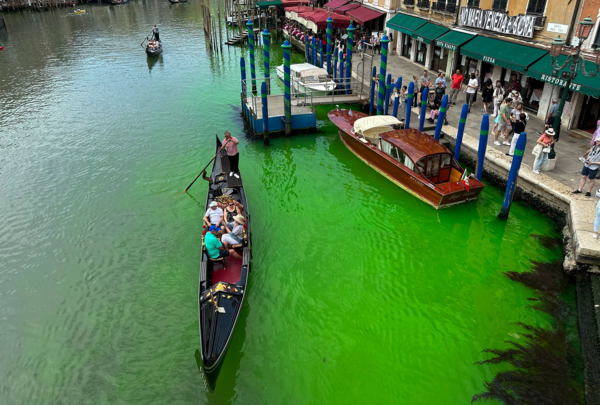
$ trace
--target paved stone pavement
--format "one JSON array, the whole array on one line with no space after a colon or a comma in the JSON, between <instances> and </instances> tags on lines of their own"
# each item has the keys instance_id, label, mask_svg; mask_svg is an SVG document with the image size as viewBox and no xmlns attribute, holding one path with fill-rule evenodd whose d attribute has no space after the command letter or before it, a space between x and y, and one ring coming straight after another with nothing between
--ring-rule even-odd
<instances>
[{"instance_id":1,"label":"paved stone pavement","mask_svg":"<svg viewBox=\"0 0 600 405\"><path fill-rule=\"evenodd\" d=\"M582 165L578 158L590 148L591 134L587 137L570 131L563 130L555 147L557 161L554 170L543 173L573 189L578 187ZM403 79L403 85L409 85L413 75L420 77L423 71L423 67L397 55L388 55L387 73L391 73L395 81L400 75ZM526 127L527 139L527 145L523 163L532 167L535 157L531 153L538 137L537 133L544 128L543 120L536 117L533 112L526 111L529 115L529 120ZM479 93L466 122L465 133L479 140L479 132L483 116L481 97L481 93ZM465 102L465 95L461 92L457 98L457 104L449 108L447 114L450 127L457 127L463 103ZM494 125L494 117L490 117L490 131L487 148L495 148L507 154L509 146L497 146L493 144L494 140L492 129ZM354 52L353 59L354 70L362 73L362 68L360 54ZM379 56L375 54L372 65L377 67L377 73L379 73ZM418 127L418 122L413 114L411 120L411 127ZM370 62L364 58L366 76L370 66ZM490 116L493 112L493 106L487 110ZM592 196L600 184L600 180L593 190ZM449 94L450 81L447 88ZM413 112L418 113L415 107Z\"/></svg>"}]
</instances>

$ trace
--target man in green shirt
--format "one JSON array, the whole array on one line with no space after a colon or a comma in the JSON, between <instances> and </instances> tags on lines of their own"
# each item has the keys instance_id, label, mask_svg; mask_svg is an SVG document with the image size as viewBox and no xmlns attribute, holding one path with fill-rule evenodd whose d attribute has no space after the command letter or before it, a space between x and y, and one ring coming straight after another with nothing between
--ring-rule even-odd
<instances>
[{"instance_id":1,"label":"man in green shirt","mask_svg":"<svg viewBox=\"0 0 600 405\"><path fill-rule=\"evenodd\" d=\"M209 256L214 259L221 258L225 258L230 255L239 259L243 259L240 255L232 249L226 250L221 243L217 237L217 235L220 231L220 228L215 226L216 225L211 225L208 232L206 233L204 242Z\"/></svg>"}]
</instances>

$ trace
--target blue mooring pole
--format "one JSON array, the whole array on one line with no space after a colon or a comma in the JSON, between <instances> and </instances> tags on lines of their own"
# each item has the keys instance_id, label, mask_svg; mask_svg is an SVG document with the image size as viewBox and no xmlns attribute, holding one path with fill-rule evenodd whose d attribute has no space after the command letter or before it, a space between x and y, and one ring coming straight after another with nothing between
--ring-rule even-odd
<instances>
[{"instance_id":1,"label":"blue mooring pole","mask_svg":"<svg viewBox=\"0 0 600 405\"><path fill-rule=\"evenodd\" d=\"M327 54L326 58L327 66L327 70L328 74L332 74L331 57L331 52L333 44L332 43L332 30L333 20L331 17L331 13L329 13L329 17L326 21L327 25L327 48L326 50Z\"/></svg>"},{"instance_id":2,"label":"blue mooring pole","mask_svg":"<svg viewBox=\"0 0 600 405\"><path fill-rule=\"evenodd\" d=\"M253 24L252 20L248 20L247 24L248 40L250 59L250 67L252 83L252 94L256 93L256 85L255 62L254 40L253 29Z\"/></svg>"},{"instance_id":3,"label":"blue mooring pole","mask_svg":"<svg viewBox=\"0 0 600 405\"><path fill-rule=\"evenodd\" d=\"M323 49L322 41L319 41L320 54L319 67L322 68L324 63L323 56L324 56Z\"/></svg>"},{"instance_id":4,"label":"blue mooring pole","mask_svg":"<svg viewBox=\"0 0 600 405\"><path fill-rule=\"evenodd\" d=\"M391 80L392 78L390 73L389 72L386 81L385 105L384 108L384 115L388 115L389 109L389 100L392 88L391 84Z\"/></svg>"},{"instance_id":5,"label":"blue mooring pole","mask_svg":"<svg viewBox=\"0 0 600 405\"><path fill-rule=\"evenodd\" d=\"M441 134L443 124L445 120L445 117L448 106L448 95L444 95L440 108L439 113L437 120L436 127L434 135L435 139L439 141Z\"/></svg>"},{"instance_id":6,"label":"blue mooring pole","mask_svg":"<svg viewBox=\"0 0 600 405\"><path fill-rule=\"evenodd\" d=\"M401 83L402 85L402 77L398 77L397 82L396 80L395 89L396 87L398 97L395 97L394 102L393 112L393 116L397 118L398 109L399 105L401 88L402 88Z\"/></svg>"},{"instance_id":7,"label":"blue mooring pole","mask_svg":"<svg viewBox=\"0 0 600 405\"><path fill-rule=\"evenodd\" d=\"M381 115L384 114L385 84L384 80L386 79L387 63L388 46L389 40L386 34L381 41L381 48L380 67L379 88L378 92L377 109L377 115Z\"/></svg>"},{"instance_id":8,"label":"blue mooring pole","mask_svg":"<svg viewBox=\"0 0 600 405\"><path fill-rule=\"evenodd\" d=\"M317 51L316 42L316 38L313 34L312 41L312 64L315 66L317 66Z\"/></svg>"},{"instance_id":9,"label":"blue mooring pole","mask_svg":"<svg viewBox=\"0 0 600 405\"><path fill-rule=\"evenodd\" d=\"M489 118L487 114L484 114L481 125L478 152L478 157L476 171L476 177L480 182L482 178L486 150L488 138L489 128Z\"/></svg>"},{"instance_id":10,"label":"blue mooring pole","mask_svg":"<svg viewBox=\"0 0 600 405\"><path fill-rule=\"evenodd\" d=\"M500 213L498 214L498 218L506 220L508 216L512 202L515 189L518 178L518 175L523 158L525 148L527 139L527 134L524 132L518 137L512 162L508 177L506 190Z\"/></svg>"},{"instance_id":11,"label":"blue mooring pole","mask_svg":"<svg viewBox=\"0 0 600 405\"><path fill-rule=\"evenodd\" d=\"M264 75L265 81L267 84L267 93L270 94L270 34L266 27L262 33L263 41L263 55Z\"/></svg>"},{"instance_id":12,"label":"blue mooring pole","mask_svg":"<svg viewBox=\"0 0 600 405\"><path fill-rule=\"evenodd\" d=\"M465 103L462 108L460 117L459 122L458 129L455 146L454 157L457 162L459 161L460 153L463 137L466 121L468 113L468 104Z\"/></svg>"},{"instance_id":13,"label":"blue mooring pole","mask_svg":"<svg viewBox=\"0 0 600 405\"><path fill-rule=\"evenodd\" d=\"M414 96L413 91L414 93L414 82L410 81L408 88L407 102L406 109L406 114L404 126L404 129L409 129L410 127L411 110L413 98Z\"/></svg>"},{"instance_id":14,"label":"blue mooring pole","mask_svg":"<svg viewBox=\"0 0 600 405\"><path fill-rule=\"evenodd\" d=\"M290 65L290 51L292 47L287 38L282 45L284 61L284 101L285 135L287 136L291 135L291 125L292 121L291 110L291 93L290 72L291 74Z\"/></svg>"},{"instance_id":15,"label":"blue mooring pole","mask_svg":"<svg viewBox=\"0 0 600 405\"><path fill-rule=\"evenodd\" d=\"M375 88L376 83L375 78L377 73L376 72L376 67L373 67L372 70L371 84L370 91L370 100L369 115L373 115L374 106Z\"/></svg>"},{"instance_id":16,"label":"blue mooring pole","mask_svg":"<svg viewBox=\"0 0 600 405\"><path fill-rule=\"evenodd\" d=\"M311 61L309 55L310 55L309 46L310 42L309 41L309 37L307 33L305 35L305 55L306 63L310 63Z\"/></svg>"},{"instance_id":17,"label":"blue mooring pole","mask_svg":"<svg viewBox=\"0 0 600 405\"><path fill-rule=\"evenodd\" d=\"M355 28L354 28L351 20L348 28L347 29L348 38L347 39L346 65L346 94L350 94L351 90L352 70L352 60L353 44L353 40Z\"/></svg>"},{"instance_id":18,"label":"blue mooring pole","mask_svg":"<svg viewBox=\"0 0 600 405\"><path fill-rule=\"evenodd\" d=\"M334 81L336 81L337 75L338 54L338 48L335 48L334 51L333 71L333 77Z\"/></svg>"},{"instance_id":19,"label":"blue mooring pole","mask_svg":"<svg viewBox=\"0 0 600 405\"><path fill-rule=\"evenodd\" d=\"M424 88L424 89L421 96L421 107L419 117L419 131L423 131L425 118L426 117L428 94L429 89L428 88Z\"/></svg>"},{"instance_id":20,"label":"blue mooring pole","mask_svg":"<svg viewBox=\"0 0 600 405\"><path fill-rule=\"evenodd\" d=\"M340 52L339 69L339 77L340 87L341 89L345 89L344 82L344 63L343 52Z\"/></svg>"},{"instance_id":21,"label":"blue mooring pole","mask_svg":"<svg viewBox=\"0 0 600 405\"><path fill-rule=\"evenodd\" d=\"M245 61L244 57L240 58L241 80L241 85L242 89L241 93L242 109L242 113L245 118L245 113L246 93L246 78Z\"/></svg>"},{"instance_id":22,"label":"blue mooring pole","mask_svg":"<svg viewBox=\"0 0 600 405\"><path fill-rule=\"evenodd\" d=\"M264 81L261 85L261 93L263 126L263 130L264 144L269 145L270 144L269 135L269 131L268 118L269 120L268 111L267 85Z\"/></svg>"}]
</instances>

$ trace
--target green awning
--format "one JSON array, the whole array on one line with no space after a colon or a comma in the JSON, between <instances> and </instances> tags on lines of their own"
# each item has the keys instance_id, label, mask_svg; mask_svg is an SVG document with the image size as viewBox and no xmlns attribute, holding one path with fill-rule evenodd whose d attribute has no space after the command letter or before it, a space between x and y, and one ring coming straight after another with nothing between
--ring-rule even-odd
<instances>
[{"instance_id":1,"label":"green awning","mask_svg":"<svg viewBox=\"0 0 600 405\"><path fill-rule=\"evenodd\" d=\"M427 23L413 32L411 36L419 41L427 44L431 44L434 40L449 31L449 29L435 24Z\"/></svg>"},{"instance_id":2,"label":"green awning","mask_svg":"<svg viewBox=\"0 0 600 405\"><path fill-rule=\"evenodd\" d=\"M427 23L427 20L405 14L398 14L387 22L386 27L390 28L408 35L411 35L413 31L414 31L422 26Z\"/></svg>"},{"instance_id":3,"label":"green awning","mask_svg":"<svg viewBox=\"0 0 600 405\"><path fill-rule=\"evenodd\" d=\"M548 53L549 51L513 43L481 36L477 36L472 40L461 47L460 55L465 55L492 64L497 65L520 72L524 72L526 68Z\"/></svg>"},{"instance_id":4,"label":"green awning","mask_svg":"<svg viewBox=\"0 0 600 405\"><path fill-rule=\"evenodd\" d=\"M275 0L271 1L266 1L258 2L256 3L256 7L260 9L266 9L264 8L274 7L283 6L283 4L281 0Z\"/></svg>"},{"instance_id":5,"label":"green awning","mask_svg":"<svg viewBox=\"0 0 600 405\"><path fill-rule=\"evenodd\" d=\"M442 47L454 51L456 51L458 47L459 47L476 37L473 35L456 31L451 31L438 38L435 42L436 46Z\"/></svg>"},{"instance_id":6,"label":"green awning","mask_svg":"<svg viewBox=\"0 0 600 405\"><path fill-rule=\"evenodd\" d=\"M526 75L545 82L548 82L565 88L567 80L561 78L561 72L569 72L570 66L568 65L554 77L552 75L554 68L552 65L552 59L550 55L546 55L528 69ZM595 98L600 98L600 75L594 78L586 77L579 70L575 79L570 85L570 90L579 92ZM595 72L596 68L593 62L585 61L585 68L587 72ZM561 55L556 62L560 66L565 62L566 56Z\"/></svg>"}]
</instances>

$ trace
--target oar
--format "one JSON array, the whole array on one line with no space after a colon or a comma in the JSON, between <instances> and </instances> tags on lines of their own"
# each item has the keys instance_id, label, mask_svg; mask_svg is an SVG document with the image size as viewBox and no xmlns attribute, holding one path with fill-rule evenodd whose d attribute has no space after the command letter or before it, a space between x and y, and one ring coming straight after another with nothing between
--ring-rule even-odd
<instances>
[{"instance_id":1,"label":"oar","mask_svg":"<svg viewBox=\"0 0 600 405\"><path fill-rule=\"evenodd\" d=\"M148 40L148 36L152 34L153 32L153 30L151 30L151 33L147 35L140 45L142 48L144 43L145 42Z\"/></svg>"},{"instance_id":2,"label":"oar","mask_svg":"<svg viewBox=\"0 0 600 405\"><path fill-rule=\"evenodd\" d=\"M215 155L207 164L205 167L199 174L192 182L184 191L183 193L186 193L189 189L202 174L206 169L213 161L219 154L223 147L224 146L226 145L228 141L226 140L225 142L219 150Z\"/></svg>"}]
</instances>

